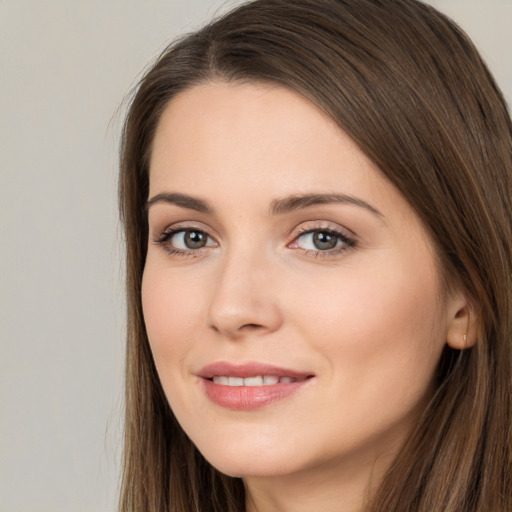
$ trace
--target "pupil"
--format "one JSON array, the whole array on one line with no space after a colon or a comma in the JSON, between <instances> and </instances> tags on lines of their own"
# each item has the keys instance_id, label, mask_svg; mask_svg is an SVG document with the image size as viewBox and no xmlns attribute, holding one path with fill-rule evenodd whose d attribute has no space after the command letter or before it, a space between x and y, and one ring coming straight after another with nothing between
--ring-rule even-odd
<instances>
[{"instance_id":1,"label":"pupil","mask_svg":"<svg viewBox=\"0 0 512 512\"><path fill-rule=\"evenodd\" d=\"M316 248L322 250L327 250L332 249L336 246L337 242L337 237L328 233L324 232L318 232L313 235L313 242Z\"/></svg>"},{"instance_id":2,"label":"pupil","mask_svg":"<svg viewBox=\"0 0 512 512\"><path fill-rule=\"evenodd\" d=\"M197 231L188 231L185 235L185 245L190 249L198 249L204 247L206 244L206 238L205 234Z\"/></svg>"}]
</instances>

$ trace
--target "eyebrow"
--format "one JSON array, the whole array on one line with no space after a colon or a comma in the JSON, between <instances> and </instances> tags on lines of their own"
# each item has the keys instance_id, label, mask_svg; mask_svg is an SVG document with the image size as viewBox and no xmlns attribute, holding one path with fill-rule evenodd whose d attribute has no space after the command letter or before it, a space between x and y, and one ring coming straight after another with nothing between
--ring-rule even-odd
<instances>
[{"instance_id":1,"label":"eyebrow","mask_svg":"<svg viewBox=\"0 0 512 512\"><path fill-rule=\"evenodd\" d=\"M351 195L330 193L332 194L312 194L294 195L280 199L275 200L271 203L270 212L273 215L279 215L306 208L318 205L343 204L358 206L367 210L379 217L383 217L382 213L365 201ZM146 211L152 206L156 204L163 203L172 204L180 207L197 211L201 213L211 214L215 211L207 201L184 194L178 193L160 193L148 200L145 205Z\"/></svg>"},{"instance_id":2,"label":"eyebrow","mask_svg":"<svg viewBox=\"0 0 512 512\"><path fill-rule=\"evenodd\" d=\"M284 214L296 210L318 205L343 204L358 206L367 210L379 217L384 217L381 212L363 200L353 196L344 194L336 194L312 194L296 195L273 201L271 205L270 210L273 215Z\"/></svg>"},{"instance_id":3,"label":"eyebrow","mask_svg":"<svg viewBox=\"0 0 512 512\"><path fill-rule=\"evenodd\" d=\"M172 204L180 207L197 211L203 213L213 213L213 208L205 201L185 194L177 193L161 193L156 195L147 201L145 207L146 211L148 211L150 207L156 204L163 203Z\"/></svg>"}]
</instances>

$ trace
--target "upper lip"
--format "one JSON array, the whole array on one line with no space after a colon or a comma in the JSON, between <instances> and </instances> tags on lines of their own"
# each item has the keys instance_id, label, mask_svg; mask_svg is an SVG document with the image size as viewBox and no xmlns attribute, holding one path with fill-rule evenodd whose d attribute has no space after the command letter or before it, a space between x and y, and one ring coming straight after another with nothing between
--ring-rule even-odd
<instances>
[{"instance_id":1,"label":"upper lip","mask_svg":"<svg viewBox=\"0 0 512 512\"><path fill-rule=\"evenodd\" d=\"M296 379L303 379L314 375L310 372L303 372L267 364L255 362L248 362L240 364L236 364L224 361L210 363L204 367L198 372L198 376L206 379L210 379L215 376L228 376L245 378L257 376L267 376L288 377Z\"/></svg>"}]
</instances>

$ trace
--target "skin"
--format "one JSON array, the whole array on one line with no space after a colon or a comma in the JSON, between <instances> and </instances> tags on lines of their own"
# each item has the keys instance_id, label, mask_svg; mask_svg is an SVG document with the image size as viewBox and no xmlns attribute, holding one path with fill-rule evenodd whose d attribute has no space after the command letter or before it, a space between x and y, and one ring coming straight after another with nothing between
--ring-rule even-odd
<instances>
[{"instance_id":1,"label":"skin","mask_svg":"<svg viewBox=\"0 0 512 512\"><path fill-rule=\"evenodd\" d=\"M463 339L467 320L465 296L456 292L447 298L440 287L439 273L429 238L411 206L339 127L302 96L279 86L259 84L228 84L220 82L198 85L177 95L166 108L156 131L150 165L149 245L142 286L142 302L149 340L164 391L180 424L208 461L221 471L245 479L248 512L318 510L344 512L360 510L365 496L379 482L431 394L433 375L445 343L455 346ZM236 411L221 407L207 398L197 374L205 365L218 361L242 362L257 361L315 375L293 395L256 410ZM270 206L280 199L305 194L345 194L370 206L350 203L316 204L273 214ZM207 202L213 211L203 212L155 198L158 194L181 193ZM205 247L186 249L181 232L161 242L166 232L187 228L208 236ZM341 232L333 251L319 250L306 230Z\"/></svg>"}]
</instances>

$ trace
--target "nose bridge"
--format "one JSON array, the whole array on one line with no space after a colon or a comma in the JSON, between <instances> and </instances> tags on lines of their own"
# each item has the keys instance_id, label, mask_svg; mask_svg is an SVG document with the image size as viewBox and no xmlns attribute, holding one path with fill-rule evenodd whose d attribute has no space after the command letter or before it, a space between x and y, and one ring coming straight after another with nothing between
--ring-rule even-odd
<instances>
[{"instance_id":1,"label":"nose bridge","mask_svg":"<svg viewBox=\"0 0 512 512\"><path fill-rule=\"evenodd\" d=\"M233 246L224 252L220 260L214 288L209 308L209 322L215 330L229 337L237 337L247 332L257 331L261 333L275 331L281 323L281 316L277 301L277 295L272 282L275 272L273 259L261 247L257 248L250 243L246 244L241 243Z\"/></svg>"}]
</instances>

